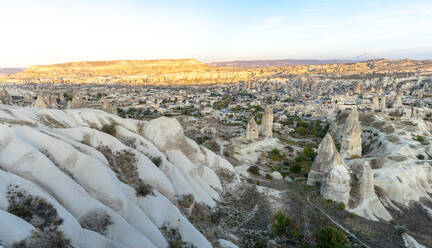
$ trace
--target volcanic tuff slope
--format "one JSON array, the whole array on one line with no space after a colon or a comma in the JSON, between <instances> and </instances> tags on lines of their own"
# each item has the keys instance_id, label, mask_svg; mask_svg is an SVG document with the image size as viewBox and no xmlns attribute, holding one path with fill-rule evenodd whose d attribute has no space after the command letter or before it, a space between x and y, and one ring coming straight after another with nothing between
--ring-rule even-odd
<instances>
[{"instance_id":1,"label":"volcanic tuff slope","mask_svg":"<svg viewBox=\"0 0 432 248\"><path fill-rule=\"evenodd\" d=\"M314 65L307 65L272 67L250 68L218 67L210 66L193 59L183 59L181 60L133 60L111 61L78 62L50 65L32 66L19 73L0 78L0 82L9 83L108 83L135 84L178 85L233 83L244 81L264 81L270 79L286 78L291 75L310 75L325 74L336 76L364 75L413 73L422 74L432 73L432 61L394 60L381 59L355 63Z\"/></svg>"},{"instance_id":2,"label":"volcanic tuff slope","mask_svg":"<svg viewBox=\"0 0 432 248\"><path fill-rule=\"evenodd\" d=\"M181 126L175 119L161 118L147 122L123 119L101 111L88 109L55 110L32 108L23 108L0 105L0 224L0 246L11 247L15 244L26 244L30 247L48 247L52 240L69 239L72 247L167 247L173 238L171 234L177 233L181 240L173 240L190 246L201 247L211 247L210 243L176 207L186 198L192 199L191 204L214 206L222 187L217 172L234 173L234 169L229 162L184 136Z\"/></svg>"}]
</instances>

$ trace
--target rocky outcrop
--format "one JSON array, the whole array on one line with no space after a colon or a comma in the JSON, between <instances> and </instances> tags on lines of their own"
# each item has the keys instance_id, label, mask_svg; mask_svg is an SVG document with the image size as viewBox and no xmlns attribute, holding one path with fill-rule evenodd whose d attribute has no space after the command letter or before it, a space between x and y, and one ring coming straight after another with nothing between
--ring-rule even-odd
<instances>
[{"instance_id":1,"label":"rocky outcrop","mask_svg":"<svg viewBox=\"0 0 432 248\"><path fill-rule=\"evenodd\" d=\"M73 96L73 98L68 107L68 109L75 109L84 108L86 105L85 101L82 97L81 94L77 94Z\"/></svg>"},{"instance_id":2,"label":"rocky outcrop","mask_svg":"<svg viewBox=\"0 0 432 248\"><path fill-rule=\"evenodd\" d=\"M370 165L369 161L356 161L350 164L351 172L351 187L349 203L349 207L350 211L356 214L365 218L377 221L381 219L388 221L392 219L391 215L390 215L376 195L374 188L374 183L373 172Z\"/></svg>"},{"instance_id":3,"label":"rocky outcrop","mask_svg":"<svg viewBox=\"0 0 432 248\"><path fill-rule=\"evenodd\" d=\"M345 165L335 145L330 133L327 133L318 148L317 155L313 163L310 171L308 177L307 184L312 185L323 184L325 174L335 166L340 164Z\"/></svg>"},{"instance_id":4,"label":"rocky outcrop","mask_svg":"<svg viewBox=\"0 0 432 248\"><path fill-rule=\"evenodd\" d=\"M346 205L348 204L350 191L350 177L347 169L343 163L339 164L335 164L330 170L325 173L320 192L323 197L327 199L332 200L336 202L342 202Z\"/></svg>"},{"instance_id":5,"label":"rocky outcrop","mask_svg":"<svg viewBox=\"0 0 432 248\"><path fill-rule=\"evenodd\" d=\"M383 96L382 97L379 105L381 110L385 109L386 107L386 103L387 105L386 100L386 96L385 95Z\"/></svg>"},{"instance_id":6,"label":"rocky outcrop","mask_svg":"<svg viewBox=\"0 0 432 248\"><path fill-rule=\"evenodd\" d=\"M42 108L58 109L57 97L54 95L49 95L45 93L40 93L42 94L39 94L35 102L34 101L33 107Z\"/></svg>"},{"instance_id":7,"label":"rocky outcrop","mask_svg":"<svg viewBox=\"0 0 432 248\"><path fill-rule=\"evenodd\" d=\"M372 107L371 105L372 110L379 110L380 106L379 103L379 99L377 95L375 95L372 99Z\"/></svg>"},{"instance_id":8,"label":"rocky outcrop","mask_svg":"<svg viewBox=\"0 0 432 248\"><path fill-rule=\"evenodd\" d=\"M1 104L10 105L12 104L12 99L10 95L5 88L0 88L0 102Z\"/></svg>"},{"instance_id":9,"label":"rocky outcrop","mask_svg":"<svg viewBox=\"0 0 432 248\"><path fill-rule=\"evenodd\" d=\"M393 108L397 108L401 107L403 103L402 102L402 95L399 91L398 93L395 97L395 99L393 103L393 107L392 105Z\"/></svg>"},{"instance_id":10,"label":"rocky outcrop","mask_svg":"<svg viewBox=\"0 0 432 248\"><path fill-rule=\"evenodd\" d=\"M106 97L103 102L102 109L104 111L111 114L117 114L117 109L112 105Z\"/></svg>"},{"instance_id":11,"label":"rocky outcrop","mask_svg":"<svg viewBox=\"0 0 432 248\"><path fill-rule=\"evenodd\" d=\"M341 142L340 141L341 146L340 153L342 157L346 159L355 156L362 156L362 138L361 140L362 131L361 126L359 120L359 115L357 109L354 108L349 114L344 124L342 129Z\"/></svg>"},{"instance_id":12,"label":"rocky outcrop","mask_svg":"<svg viewBox=\"0 0 432 248\"><path fill-rule=\"evenodd\" d=\"M267 107L264 114L262 118L261 127L262 131L262 135L265 137L272 137L273 125L273 121L274 117L273 115L273 111L271 107Z\"/></svg>"},{"instance_id":13,"label":"rocky outcrop","mask_svg":"<svg viewBox=\"0 0 432 248\"><path fill-rule=\"evenodd\" d=\"M246 139L249 140L253 140L258 139L259 135L259 129L257 125L257 124L253 118L250 118L252 119L248 122L246 130Z\"/></svg>"}]
</instances>

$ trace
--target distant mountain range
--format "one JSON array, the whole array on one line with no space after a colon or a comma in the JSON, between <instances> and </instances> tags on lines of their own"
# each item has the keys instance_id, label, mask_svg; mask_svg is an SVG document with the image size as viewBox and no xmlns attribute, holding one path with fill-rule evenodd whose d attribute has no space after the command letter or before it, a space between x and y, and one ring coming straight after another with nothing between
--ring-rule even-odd
<instances>
[{"instance_id":1,"label":"distant mountain range","mask_svg":"<svg viewBox=\"0 0 432 248\"><path fill-rule=\"evenodd\" d=\"M236 61L218 62L212 62L207 64L211 66L222 67L236 67L249 68L270 67L285 66L308 65L334 64L346 63L350 63L357 62L354 60L340 60L336 59L332 60L311 60L307 59L303 60L287 59L283 59L279 60L240 60Z\"/></svg>"},{"instance_id":2,"label":"distant mountain range","mask_svg":"<svg viewBox=\"0 0 432 248\"><path fill-rule=\"evenodd\" d=\"M12 68L0 68L0 74L13 74L18 73L26 69L27 68L23 68L16 67Z\"/></svg>"},{"instance_id":3,"label":"distant mountain range","mask_svg":"<svg viewBox=\"0 0 432 248\"><path fill-rule=\"evenodd\" d=\"M302 66L280 66L288 64L287 59L277 63L273 60L265 61L248 61L237 64L233 62L212 66L193 59L177 59L165 60L128 60L106 61L87 61L48 65L31 66L21 72L0 77L0 82L23 83L75 83L80 84L84 83L95 84L114 83L118 84L187 85L232 83L284 77L282 75L327 75L348 76L359 75L396 74L417 72L417 74L432 72L432 60L426 61L405 59L401 60L378 59L359 62L352 60L294 60L298 64L306 64ZM288 61L294 63L292 59Z\"/></svg>"},{"instance_id":4,"label":"distant mountain range","mask_svg":"<svg viewBox=\"0 0 432 248\"><path fill-rule=\"evenodd\" d=\"M211 66L222 67L233 67L250 68L269 67L286 66L309 65L335 64L348 63L352 63L359 62L367 60L375 59L377 58L367 53L363 53L353 59L329 59L325 60L309 59L291 59L269 60L240 60L234 61L212 62L207 64Z\"/></svg>"}]
</instances>

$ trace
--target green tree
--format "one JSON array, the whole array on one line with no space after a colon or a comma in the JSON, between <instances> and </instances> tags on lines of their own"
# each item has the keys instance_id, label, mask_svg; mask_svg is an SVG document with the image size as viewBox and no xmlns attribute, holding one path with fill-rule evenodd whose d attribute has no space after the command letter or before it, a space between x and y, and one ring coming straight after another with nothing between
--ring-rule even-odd
<instances>
[{"instance_id":1,"label":"green tree","mask_svg":"<svg viewBox=\"0 0 432 248\"><path fill-rule=\"evenodd\" d=\"M315 234L316 242L316 248L347 248L348 246L346 237L344 233L332 227L328 226L328 227L321 229Z\"/></svg>"}]
</instances>

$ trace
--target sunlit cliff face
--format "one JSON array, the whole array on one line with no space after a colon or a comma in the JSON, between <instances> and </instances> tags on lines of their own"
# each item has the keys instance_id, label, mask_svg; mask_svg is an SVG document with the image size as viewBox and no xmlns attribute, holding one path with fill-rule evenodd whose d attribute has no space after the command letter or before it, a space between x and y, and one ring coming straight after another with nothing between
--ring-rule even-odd
<instances>
[{"instance_id":1,"label":"sunlit cliff face","mask_svg":"<svg viewBox=\"0 0 432 248\"><path fill-rule=\"evenodd\" d=\"M176 84L180 85L195 84L233 83L241 81L275 78L291 75L312 75L316 74L341 75L404 73L423 73L432 72L432 61L394 60L388 60L384 59L354 63L338 64L287 66L279 67L249 68L215 67L207 65L194 59L183 59L181 60L132 60L110 61L80 62L39 66L32 66L22 72L0 79L1 82L28 83L54 82L59 83L112 83L135 84L152 84L161 85Z\"/></svg>"}]
</instances>

